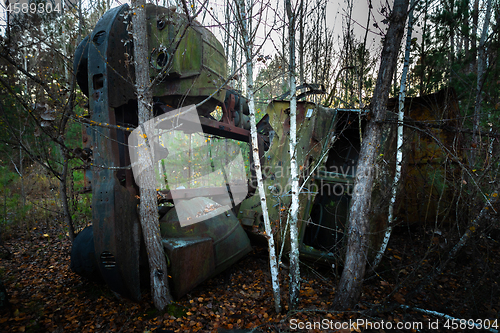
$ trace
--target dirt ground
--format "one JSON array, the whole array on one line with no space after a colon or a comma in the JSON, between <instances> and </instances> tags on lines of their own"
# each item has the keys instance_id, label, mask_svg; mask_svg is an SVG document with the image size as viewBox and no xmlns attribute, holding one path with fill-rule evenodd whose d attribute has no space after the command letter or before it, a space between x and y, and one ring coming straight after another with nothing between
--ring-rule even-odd
<instances>
[{"instance_id":1,"label":"dirt ground","mask_svg":"<svg viewBox=\"0 0 500 333\"><path fill-rule=\"evenodd\" d=\"M367 274L360 302L352 311L339 312L331 310L339 276L331 268L308 263L301 266L301 299L298 311L288 311L287 286L288 272L284 267L281 271L281 280L283 313L275 314L266 248L256 246L252 252L226 272L202 284L161 313L154 309L147 286L143 290L143 300L139 303L117 298L105 285L86 281L69 270L71 243L56 230L37 230L29 237L22 231L12 230L4 243L12 254L0 260L0 277L9 296L10 306L0 308L0 332L216 332L221 331L247 332L253 329L257 332L396 332L469 332L480 325L498 330L500 302L499 242L484 235L472 240L442 274L433 279L431 284L409 300L406 295L447 255L442 246L443 240L422 232L396 231L391 239L386 257L375 273ZM367 311L376 305L387 303L400 305L395 310L368 315ZM430 310L438 313L422 313L418 309Z\"/></svg>"}]
</instances>

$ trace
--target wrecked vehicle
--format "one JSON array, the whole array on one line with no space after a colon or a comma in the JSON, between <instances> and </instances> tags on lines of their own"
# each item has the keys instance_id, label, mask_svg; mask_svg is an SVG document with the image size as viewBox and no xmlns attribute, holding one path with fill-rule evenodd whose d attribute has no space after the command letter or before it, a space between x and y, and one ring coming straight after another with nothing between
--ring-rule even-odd
<instances>
[{"instance_id":1,"label":"wrecked vehicle","mask_svg":"<svg viewBox=\"0 0 500 333\"><path fill-rule=\"evenodd\" d=\"M153 88L154 115L158 118L182 107L195 104L201 134L180 128L179 142L188 142L187 161L171 151L158 163L166 180L165 188L157 188L162 241L169 266L171 290L174 297L180 298L205 280L223 271L252 250L247 234L265 237L259 197L255 193L255 178L248 144L250 140L248 109L245 99L226 86L226 59L222 46L212 33L194 21L189 26L185 16L167 8L146 5L151 60L150 77L162 79ZM89 122L84 131L84 144L93 154L86 180L92 191L92 225L79 233L73 244L71 268L78 274L93 279L103 279L113 291L134 300L141 298L140 284L148 278L147 260L137 210L139 191L132 169L132 161L128 146L131 129L138 127L137 104L135 97L132 40L127 29L131 20L128 5L122 5L105 13L91 34L83 40L76 50L74 66L80 88L89 98ZM348 221L349 205L367 110L331 109L308 101L298 101L297 106L297 161L300 168L300 250L303 257L314 261L337 262L342 255ZM264 116L257 125L262 166L270 216L277 241L287 243L286 213L290 203L288 140L290 101L276 100L269 104ZM377 177L378 190L373 192L374 208L374 245L385 226L383 219L387 188L392 172L385 166ZM232 160L238 145L247 157L245 178L227 170L220 164L215 168L213 152ZM394 156L395 137L394 124L387 124L382 146L385 156ZM212 172L222 177L203 181L195 175L207 173L198 166L208 163ZM203 211L206 218L193 223L182 223L200 215ZM380 162L393 165L395 161L382 157ZM203 155L196 164L196 154ZM174 161L183 161L183 165L175 165ZM177 184L175 176L182 180ZM174 202L181 197L182 203Z\"/></svg>"},{"instance_id":2,"label":"wrecked vehicle","mask_svg":"<svg viewBox=\"0 0 500 333\"><path fill-rule=\"evenodd\" d=\"M341 273L345 253L351 196L353 189L362 137L369 110L351 109L330 109L308 102L298 102L297 119L297 162L299 166L300 206L298 219L300 256L311 263L328 263L333 265L337 274ZM455 161L448 157L448 153L431 136L437 138L448 151L463 157L464 153L460 137L457 133L458 103L454 89L446 89L437 93L405 100L405 120L414 126L436 124L431 128L424 127L430 136L425 131L405 130L403 150L403 172L394 209L396 220L406 225L411 224L440 221L454 214L456 194L453 186L438 184L437 178L448 180L448 184L459 184L460 169ZM274 131L272 143L264 156L262 166L270 219L278 242L285 242L285 249L289 249L287 214L291 202L288 145L287 136L289 129L289 101L274 101L267 106L266 117ZM390 99L388 103L387 123L383 125L383 134L377 163L371 171L376 174L372 195L370 226L370 258L374 255L382 242L387 224L388 206L395 169L398 99ZM265 237L259 198L255 196L243 201L239 208L238 216L245 228Z\"/></svg>"},{"instance_id":3,"label":"wrecked vehicle","mask_svg":"<svg viewBox=\"0 0 500 333\"><path fill-rule=\"evenodd\" d=\"M137 102L134 98L134 69L131 61L132 43L127 27L131 20L127 4L107 11L97 24L93 32L81 42L76 51L74 66L79 86L89 98L90 121L96 124L113 124L115 128L87 126L84 135L84 143L92 152L91 171L87 175L92 191L92 229L81 233L76 237L72 251L72 269L80 275L92 278L102 277L112 290L134 300L140 299L140 272L147 269L147 260L143 260L145 255L137 209L139 190L133 176L127 144L130 129L138 126ZM187 24L187 18L166 8L147 5L147 12L152 60L150 76L157 77L172 56L172 64L164 80L153 91L155 115L162 114L181 102L192 104L211 98L198 109L204 132L216 135L249 142L249 132L245 127L245 109L238 96L228 90L217 90L225 82L226 62L222 46L210 32L195 22L187 28L176 52L169 48L180 35ZM223 214L216 215L205 221L182 228L175 222L178 218L174 211L165 213L166 205L162 210L162 239L169 262L173 297L180 297L204 280L224 270L251 250L250 242L234 214L225 209ZM202 205L211 199L203 196L198 189L193 190L185 189L185 195L197 201L190 206ZM223 111L222 124L208 117L216 106L221 106ZM207 193L212 196L222 189L210 189ZM185 49L191 50L186 55L182 54Z\"/></svg>"}]
</instances>

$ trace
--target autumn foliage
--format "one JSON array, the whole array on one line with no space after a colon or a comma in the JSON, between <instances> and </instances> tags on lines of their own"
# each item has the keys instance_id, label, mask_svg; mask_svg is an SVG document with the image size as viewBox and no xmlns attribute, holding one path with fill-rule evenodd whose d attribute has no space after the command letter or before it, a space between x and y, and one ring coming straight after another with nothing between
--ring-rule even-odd
<instances>
[{"instance_id":1,"label":"autumn foliage","mask_svg":"<svg viewBox=\"0 0 500 333\"><path fill-rule=\"evenodd\" d=\"M264 332L277 332L290 331L292 318L298 322L312 322L327 319L337 323L360 318L398 322L426 322L437 318L401 308L367 317L367 313L374 305L393 302L440 312L460 318L498 318L499 275L497 263L500 258L498 242L490 236L478 238L465 247L448 269L426 288L410 300L408 296L414 286L439 262L446 239L445 233L432 235L418 230L409 232L398 229L389 245L387 257L383 260L377 274L369 274L365 280L361 301L353 311L335 312L331 310L338 278L334 268L304 263L299 306L296 312L288 312L288 281L286 269L282 268L281 281L284 309L282 314L274 314L274 310L266 248L254 247L254 251L224 273L202 284L189 294L168 307L167 311L161 313L154 309L147 282L143 288L143 301L136 303L115 296L105 285L86 281L70 271L70 242L55 229L45 230L34 229L30 237L22 230L11 230L4 245L13 253L9 259L0 259L0 276L10 297L10 307L0 309L0 332L150 332L215 332L220 329L257 329ZM363 327L353 327L346 331L363 331Z\"/></svg>"}]
</instances>

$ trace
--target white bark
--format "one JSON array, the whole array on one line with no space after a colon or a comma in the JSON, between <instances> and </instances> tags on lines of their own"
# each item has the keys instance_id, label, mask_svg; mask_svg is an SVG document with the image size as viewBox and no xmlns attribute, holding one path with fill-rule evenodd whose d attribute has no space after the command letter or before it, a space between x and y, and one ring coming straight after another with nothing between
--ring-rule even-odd
<instances>
[{"instance_id":1,"label":"white bark","mask_svg":"<svg viewBox=\"0 0 500 333\"><path fill-rule=\"evenodd\" d=\"M396 201L397 191L401 176L403 153L403 141L404 135L403 128L405 95L407 74L409 67L409 59L411 47L411 43L413 22L413 11L415 0L411 0L408 22L407 35L404 64L400 87L399 97L397 142L396 161L396 168L391 190L391 195L389 204L388 219L388 225L384 235L384 238L375 258L373 264L373 268L376 268L380 262L384 254L391 236L393 226L394 214L394 206Z\"/></svg>"},{"instance_id":2,"label":"white bark","mask_svg":"<svg viewBox=\"0 0 500 333\"><path fill-rule=\"evenodd\" d=\"M290 55L289 73L290 83L290 93L291 97L290 104L290 132L289 143L290 157L291 179L291 188L292 192L290 212L289 211L288 220L290 227L290 241L291 245L290 258L290 302L291 310L296 309L299 299L300 279L298 229L297 224L299 205L299 185L296 146L297 142L296 123L297 106L296 89L295 62L295 14L292 10L290 0L285 0L285 4L289 21L289 41L290 45L289 49Z\"/></svg>"},{"instance_id":3,"label":"white bark","mask_svg":"<svg viewBox=\"0 0 500 333\"><path fill-rule=\"evenodd\" d=\"M250 33L247 28L247 14L245 8L245 0L238 0L237 6L244 44L244 51L246 58L246 68L247 92L251 129L251 140L254 166L256 171L258 190L260 198L265 230L268 242L269 252L270 266L273 294L275 302L275 311L280 314L281 311L280 288L279 284L275 245L267 207L267 202L263 183L261 166L260 162L256 124L255 111L254 89L253 82L252 43L250 40Z\"/></svg>"},{"instance_id":4,"label":"white bark","mask_svg":"<svg viewBox=\"0 0 500 333\"><path fill-rule=\"evenodd\" d=\"M305 52L304 41L305 15L306 15L304 6L304 2L305 1L301 0L299 10L300 15L299 28L299 44L298 48L299 52L299 84L304 84L305 82L304 63L304 56Z\"/></svg>"},{"instance_id":5,"label":"white bark","mask_svg":"<svg viewBox=\"0 0 500 333\"><path fill-rule=\"evenodd\" d=\"M141 175L140 202L140 219L144 238L148 256L151 284L151 292L154 304L158 310L162 310L171 302L171 298L168 285L168 278L167 265L161 240L157 208L157 194L155 188L155 180L153 170L145 170ZM146 128L148 121L153 118L152 105L152 94L150 89L148 40L147 36L146 5L145 0L132 0L132 9L134 12L132 16L134 47L135 71L138 106L138 118L139 126L143 126L143 133L152 133L153 131ZM144 161L146 166L148 161Z\"/></svg>"}]
</instances>

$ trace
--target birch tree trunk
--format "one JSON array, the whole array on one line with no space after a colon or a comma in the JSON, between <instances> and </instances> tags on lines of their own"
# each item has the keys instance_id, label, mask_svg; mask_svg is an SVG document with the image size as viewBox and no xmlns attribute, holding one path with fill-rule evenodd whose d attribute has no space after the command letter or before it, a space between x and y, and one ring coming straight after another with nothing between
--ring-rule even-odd
<instances>
[{"instance_id":1,"label":"birch tree trunk","mask_svg":"<svg viewBox=\"0 0 500 333\"><path fill-rule=\"evenodd\" d=\"M153 168L154 163L150 163L150 170L146 170L141 173L140 204L140 220L148 256L151 285L151 293L155 307L159 310L163 310L171 301L171 296L169 291L167 265L161 240L157 208L157 194L155 188L155 182ZM152 105L152 95L150 87L149 70L149 59L145 0L132 0L132 9L134 12L132 16L134 48L135 70L138 107L138 124L143 127L143 133L152 133L154 130L146 128L152 122L147 122L153 118ZM148 143L148 138L144 135Z\"/></svg>"},{"instance_id":2,"label":"birch tree trunk","mask_svg":"<svg viewBox=\"0 0 500 333\"><path fill-rule=\"evenodd\" d=\"M420 83L419 92L420 96L424 95L426 91L424 84L425 72L425 66L426 52L425 47L426 37L428 33L427 30L428 4L429 0L425 0L424 15L424 19L422 33L422 39L420 49L420 67L421 67L419 75L420 79Z\"/></svg>"},{"instance_id":3,"label":"birch tree trunk","mask_svg":"<svg viewBox=\"0 0 500 333\"><path fill-rule=\"evenodd\" d=\"M369 29L370 23L371 12L373 7L371 2L373 1L369 0L369 5L365 33L362 46L361 65L359 71L360 72L359 77L358 89L359 89L358 95L359 101L359 106L360 108L364 108L365 106L362 100L362 93L364 76L365 64L365 54L367 37ZM361 125L359 129L360 131L361 134ZM361 124L361 121L359 121L359 124ZM362 143L362 137L361 139L360 137L361 141Z\"/></svg>"},{"instance_id":4,"label":"birch tree trunk","mask_svg":"<svg viewBox=\"0 0 500 333\"><path fill-rule=\"evenodd\" d=\"M291 186L292 194L290 211L288 216L288 220L290 227L290 241L291 245L290 258L290 274L289 278L290 283L289 287L290 295L290 310L296 309L299 300L300 280L299 253L298 231L297 222L299 206L299 191L298 170L296 157L296 145L297 141L296 128L297 100L296 93L295 58L295 14L292 10L290 0L285 0L285 4L289 23L288 27L289 31L289 49L290 55L289 68L290 90L291 99L290 102L290 134L289 143L290 157L291 179Z\"/></svg>"},{"instance_id":5,"label":"birch tree trunk","mask_svg":"<svg viewBox=\"0 0 500 333\"><path fill-rule=\"evenodd\" d=\"M394 216L394 209L397 192L401 176L403 153L403 141L404 135L403 128L405 95L407 74L409 67L409 60L411 45L413 22L413 11L415 0L411 0L408 22L406 45L403 71L401 81L399 96L398 123L397 140L396 163L395 173L392 185L389 205L388 218L388 225L381 245L373 263L373 270L378 266L387 247L392 232Z\"/></svg>"},{"instance_id":6,"label":"birch tree trunk","mask_svg":"<svg viewBox=\"0 0 500 333\"><path fill-rule=\"evenodd\" d=\"M305 13L304 2L305 1L301 0L299 8L300 17L299 26L299 44L298 48L299 52L299 84L305 84L304 61L305 48L304 43L304 35L305 17Z\"/></svg>"},{"instance_id":7,"label":"birch tree trunk","mask_svg":"<svg viewBox=\"0 0 500 333\"><path fill-rule=\"evenodd\" d=\"M350 210L350 222L348 232L348 242L344 269L342 273L333 306L340 309L352 308L357 302L361 293L362 284L365 272L368 243L368 238L371 194L375 176L375 167L382 130L381 125L385 118L387 101L392 78L396 64L398 52L403 34L409 0L395 0L393 9L390 18L389 28L385 37L381 57L381 62L376 85L372 100L372 118L367 124L367 130L361 146L355 183Z\"/></svg>"},{"instance_id":8,"label":"birch tree trunk","mask_svg":"<svg viewBox=\"0 0 500 333\"><path fill-rule=\"evenodd\" d=\"M241 29L244 45L244 51L246 59L246 70L247 92L251 130L251 141L254 166L256 173L258 190L261 202L261 206L264 222L265 230L268 242L270 266L273 294L275 302L275 311L280 314L281 311L280 288L278 276L278 270L274 238L267 208L267 202L263 183L261 166L260 162L255 113L255 107L253 75L252 48L253 43L250 39L250 33L247 28L247 15L245 7L245 0L237 0L238 19L241 25Z\"/></svg>"}]
</instances>

